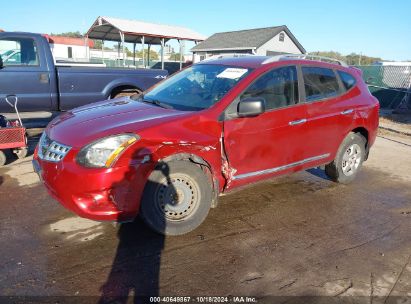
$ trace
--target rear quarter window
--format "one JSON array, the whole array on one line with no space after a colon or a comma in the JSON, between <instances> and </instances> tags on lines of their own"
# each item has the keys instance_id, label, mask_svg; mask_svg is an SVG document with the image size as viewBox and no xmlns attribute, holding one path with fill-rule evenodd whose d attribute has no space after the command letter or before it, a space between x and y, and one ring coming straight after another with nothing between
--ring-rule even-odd
<instances>
[{"instance_id":1,"label":"rear quarter window","mask_svg":"<svg viewBox=\"0 0 411 304\"><path fill-rule=\"evenodd\" d=\"M338 71L338 73L340 77L344 87L347 91L356 85L356 81L355 77L348 73L340 71Z\"/></svg>"},{"instance_id":2,"label":"rear quarter window","mask_svg":"<svg viewBox=\"0 0 411 304\"><path fill-rule=\"evenodd\" d=\"M302 67L302 71L303 75L306 98L306 101L309 102L324 99L335 96L339 94L339 88L338 81L336 75L332 69L323 68L315 67Z\"/></svg>"}]
</instances>

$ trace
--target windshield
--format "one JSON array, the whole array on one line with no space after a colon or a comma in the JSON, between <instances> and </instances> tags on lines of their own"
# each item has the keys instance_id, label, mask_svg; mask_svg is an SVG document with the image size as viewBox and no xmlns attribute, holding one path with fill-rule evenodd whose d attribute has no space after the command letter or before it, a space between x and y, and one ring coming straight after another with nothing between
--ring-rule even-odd
<instances>
[{"instance_id":1,"label":"windshield","mask_svg":"<svg viewBox=\"0 0 411 304\"><path fill-rule=\"evenodd\" d=\"M217 65L198 64L188 68L163 82L143 96L135 98L142 98L146 101L160 103L174 109L186 111L196 111L206 109L218 102L230 89L250 72L250 69Z\"/></svg>"}]
</instances>

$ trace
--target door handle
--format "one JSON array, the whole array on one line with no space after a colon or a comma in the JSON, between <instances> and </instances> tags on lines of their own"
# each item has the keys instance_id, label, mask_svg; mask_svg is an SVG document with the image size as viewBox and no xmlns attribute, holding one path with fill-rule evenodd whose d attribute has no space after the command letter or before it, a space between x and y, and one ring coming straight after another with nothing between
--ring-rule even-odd
<instances>
[{"instance_id":1,"label":"door handle","mask_svg":"<svg viewBox=\"0 0 411 304\"><path fill-rule=\"evenodd\" d=\"M353 111L353 109L347 109L349 110L345 110L340 113L343 115L351 114Z\"/></svg>"},{"instance_id":2,"label":"door handle","mask_svg":"<svg viewBox=\"0 0 411 304\"><path fill-rule=\"evenodd\" d=\"M40 73L39 76L40 83L49 83L49 74L47 73Z\"/></svg>"},{"instance_id":3,"label":"door handle","mask_svg":"<svg viewBox=\"0 0 411 304\"><path fill-rule=\"evenodd\" d=\"M299 119L301 120L297 120L289 122L289 124L290 126L302 124L306 122L308 120L306 119Z\"/></svg>"}]
</instances>

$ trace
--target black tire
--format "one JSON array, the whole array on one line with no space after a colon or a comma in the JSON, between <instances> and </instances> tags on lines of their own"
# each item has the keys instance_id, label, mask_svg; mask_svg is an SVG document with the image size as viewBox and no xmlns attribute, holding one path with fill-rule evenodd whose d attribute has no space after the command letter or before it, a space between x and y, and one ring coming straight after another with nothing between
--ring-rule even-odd
<instances>
[{"instance_id":1,"label":"black tire","mask_svg":"<svg viewBox=\"0 0 411 304\"><path fill-rule=\"evenodd\" d=\"M340 146L337 152L336 157L333 162L330 163L325 166L325 172L328 177L334 181L339 183L346 184L352 182L355 178L359 171L365 158L366 152L366 145L367 141L361 134L355 133L349 133L343 141ZM352 154L350 157L350 152Z\"/></svg>"},{"instance_id":2,"label":"black tire","mask_svg":"<svg viewBox=\"0 0 411 304\"><path fill-rule=\"evenodd\" d=\"M211 207L212 201L212 184L207 176L199 166L188 161L173 161L166 163L160 163L151 174L145 187L142 200L140 213L142 218L149 227L160 234L169 235L181 235L189 232L197 228L206 218Z\"/></svg>"},{"instance_id":3,"label":"black tire","mask_svg":"<svg viewBox=\"0 0 411 304\"><path fill-rule=\"evenodd\" d=\"M19 148L21 149L17 149L13 151L14 153L18 158L18 159L22 159L26 157L28 153L28 149L26 148Z\"/></svg>"},{"instance_id":4,"label":"black tire","mask_svg":"<svg viewBox=\"0 0 411 304\"><path fill-rule=\"evenodd\" d=\"M140 90L136 89L131 89L127 90L124 90L116 92L113 92L111 95L111 99L120 98L118 97L132 96L137 94L141 94L142 92Z\"/></svg>"},{"instance_id":5,"label":"black tire","mask_svg":"<svg viewBox=\"0 0 411 304\"><path fill-rule=\"evenodd\" d=\"M0 150L0 167L6 164L7 160L7 155L4 151Z\"/></svg>"}]
</instances>

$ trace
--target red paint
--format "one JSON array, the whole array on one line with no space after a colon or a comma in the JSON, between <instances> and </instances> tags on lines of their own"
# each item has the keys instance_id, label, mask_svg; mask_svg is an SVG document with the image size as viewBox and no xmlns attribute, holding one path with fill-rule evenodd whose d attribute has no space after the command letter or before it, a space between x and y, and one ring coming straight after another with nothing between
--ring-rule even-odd
<instances>
[{"instance_id":1,"label":"red paint","mask_svg":"<svg viewBox=\"0 0 411 304\"><path fill-rule=\"evenodd\" d=\"M311 103L303 103L285 108L268 111L256 117L220 121L220 115L259 75L273 68L285 65L313 65L313 61L297 60L276 62L262 65L260 57L242 57L214 61L207 63L252 68L253 72L243 79L216 104L209 109L197 112L186 112L166 109L130 100L126 98L107 101L76 109L66 113L51 122L46 131L49 138L72 148L62 161L54 163L40 159L36 150L34 157L41 167L43 180L50 194L66 207L81 216L97 220L131 220L138 214L141 196L147 179L157 162L178 154L190 154L200 158L209 165L214 179L218 182L220 192L277 175L293 172L327 163L334 159L337 150L344 137L354 129L363 128L368 131L368 146L374 143L378 125L378 101L371 96L359 73L351 69L326 63L315 62L315 66L325 67L347 71L357 79L357 86L337 97ZM103 137L130 131L139 135L141 139L125 150L113 167L108 169L92 169L83 167L77 163L75 158L82 147ZM239 175L282 166L315 156L329 154L327 157L268 174L241 179L234 179ZM306 123L291 127L288 122L306 118ZM340 115L346 109L355 109L348 115ZM224 134L224 148L220 145Z\"/></svg>"}]
</instances>

